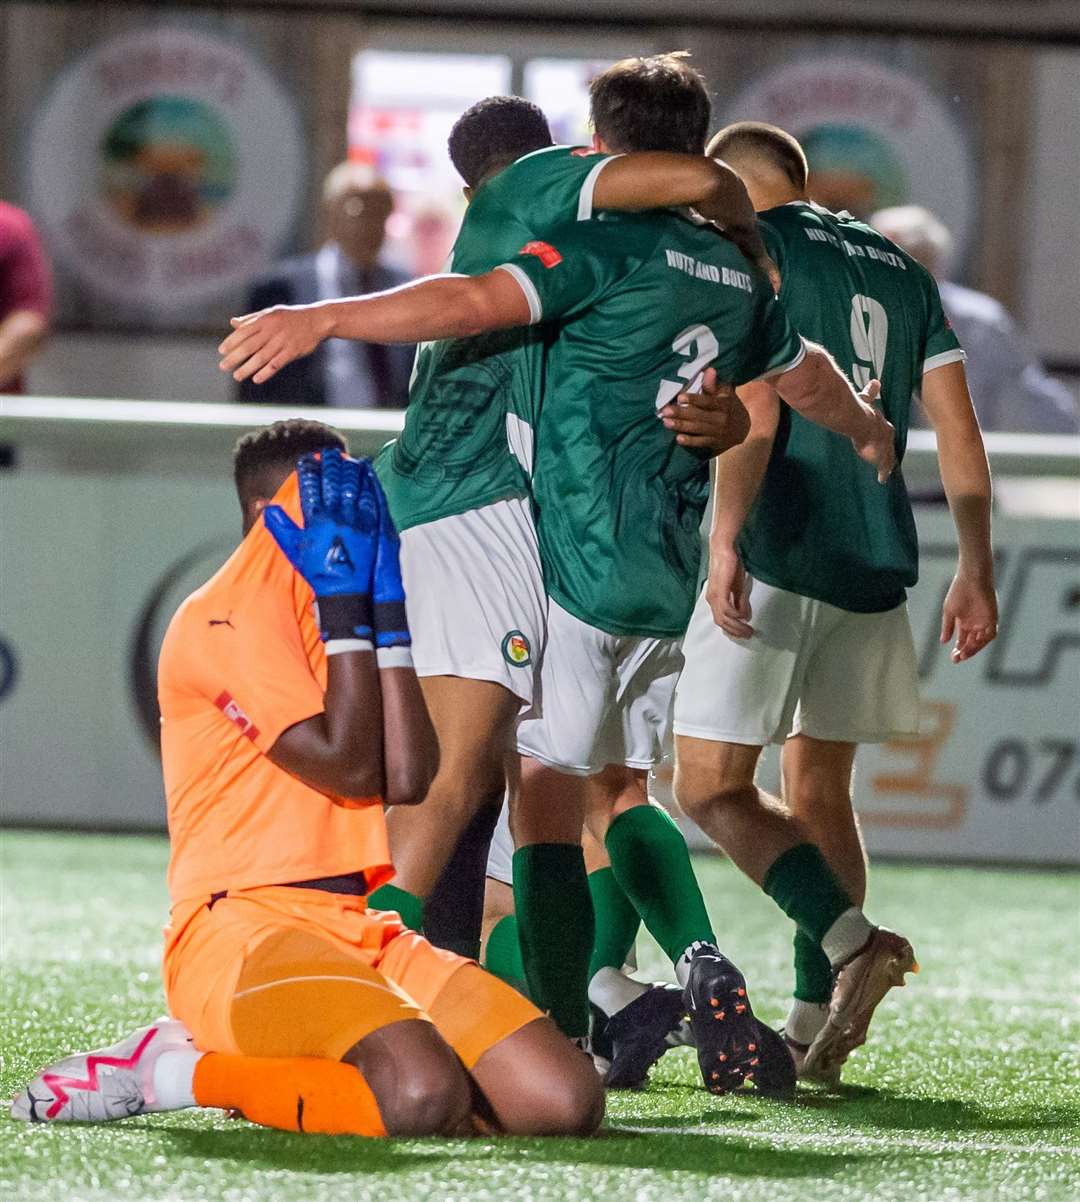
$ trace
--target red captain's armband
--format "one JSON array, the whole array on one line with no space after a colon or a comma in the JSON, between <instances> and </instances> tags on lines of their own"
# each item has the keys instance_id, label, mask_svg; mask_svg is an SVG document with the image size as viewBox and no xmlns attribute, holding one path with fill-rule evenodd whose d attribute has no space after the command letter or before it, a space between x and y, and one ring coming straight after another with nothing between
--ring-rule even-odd
<instances>
[{"instance_id":1,"label":"red captain's armband","mask_svg":"<svg viewBox=\"0 0 1080 1202\"><path fill-rule=\"evenodd\" d=\"M549 269L554 267L562 262L562 255L551 245L542 241L530 241L519 250L518 254L532 255L538 257L545 268Z\"/></svg>"}]
</instances>

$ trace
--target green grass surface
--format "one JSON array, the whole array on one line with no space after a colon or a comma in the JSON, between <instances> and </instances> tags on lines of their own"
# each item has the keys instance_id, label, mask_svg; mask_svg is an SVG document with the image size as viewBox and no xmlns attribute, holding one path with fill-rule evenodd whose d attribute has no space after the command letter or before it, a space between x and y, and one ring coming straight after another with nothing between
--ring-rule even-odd
<instances>
[{"instance_id":1,"label":"green grass surface","mask_svg":"<svg viewBox=\"0 0 1080 1202\"><path fill-rule=\"evenodd\" d=\"M716 1099L699 1088L693 1055L684 1049L666 1056L646 1093L610 1095L605 1129L592 1140L363 1141L265 1131L214 1112L189 1112L132 1119L108 1126L25 1126L1 1118L0 1198L73 1202L350 1202L608 1199L645 1202L708 1198L769 1202L874 1199L879 1202L958 1202L965 1199L1072 1201L1080 1195L1077 979L1077 875L881 866L873 874L869 912L913 939L923 969L912 985L889 996L876 1018L870 1041L849 1063L843 1097L801 1091L796 1104L769 1103L748 1094ZM165 842L159 839L2 832L3 1096L8 1096L44 1063L72 1050L100 1046L161 1013L160 929L165 917ZM768 901L723 861L702 859L698 866L723 945L746 972L757 1012L770 1021L782 1018L790 981L789 930ZM667 976L655 946L641 944L642 969Z\"/></svg>"}]
</instances>

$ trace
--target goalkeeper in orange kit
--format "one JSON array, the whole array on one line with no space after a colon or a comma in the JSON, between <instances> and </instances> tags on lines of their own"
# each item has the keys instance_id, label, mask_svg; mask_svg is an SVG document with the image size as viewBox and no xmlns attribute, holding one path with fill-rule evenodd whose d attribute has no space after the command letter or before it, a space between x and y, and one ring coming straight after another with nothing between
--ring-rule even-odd
<instances>
[{"instance_id":1,"label":"goalkeeper in orange kit","mask_svg":"<svg viewBox=\"0 0 1080 1202\"><path fill-rule=\"evenodd\" d=\"M169 817L171 920L166 932L165 987L172 1015L105 1050L71 1056L43 1071L13 1100L13 1116L33 1121L106 1120L194 1105L238 1110L255 1123L291 1130L373 1136L467 1133L478 1128L524 1134L583 1134L596 1129L603 1112L602 1089L592 1065L530 1002L470 961L434 947L390 913L368 910L365 896L391 875L382 806L421 800L437 764L435 740L411 663L396 535L371 466L346 456L340 435L319 423L292 419L248 436L238 445L234 470L244 518L244 541L214 577L181 605L166 634L159 667L163 765Z\"/></svg>"}]
</instances>

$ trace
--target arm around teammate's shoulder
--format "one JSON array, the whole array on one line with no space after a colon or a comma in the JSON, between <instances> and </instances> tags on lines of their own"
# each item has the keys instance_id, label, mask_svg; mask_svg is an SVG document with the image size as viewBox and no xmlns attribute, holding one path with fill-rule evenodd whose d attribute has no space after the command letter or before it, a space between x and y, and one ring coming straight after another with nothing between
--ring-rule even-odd
<instances>
[{"instance_id":1,"label":"arm around teammate's shoulder","mask_svg":"<svg viewBox=\"0 0 1080 1202\"><path fill-rule=\"evenodd\" d=\"M762 239L753 205L742 179L725 163L705 156L655 151L622 155L610 160L596 179L592 199L592 208L600 210L632 211L689 206L721 227L749 261L757 265L779 287L779 276Z\"/></svg>"},{"instance_id":2,"label":"arm around teammate's shoulder","mask_svg":"<svg viewBox=\"0 0 1080 1202\"><path fill-rule=\"evenodd\" d=\"M808 420L851 439L857 455L877 469L879 483L884 483L893 470L896 460L894 428L873 404L880 391L880 383L872 380L861 393L856 393L851 383L824 347L805 340L806 354L797 365L771 378L771 382L783 400Z\"/></svg>"}]
</instances>

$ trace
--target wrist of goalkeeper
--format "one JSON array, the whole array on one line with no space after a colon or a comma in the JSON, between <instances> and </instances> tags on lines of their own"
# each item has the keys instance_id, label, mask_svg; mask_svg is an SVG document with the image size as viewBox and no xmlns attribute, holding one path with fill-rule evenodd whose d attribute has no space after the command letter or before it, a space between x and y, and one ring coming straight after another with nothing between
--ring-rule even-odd
<instances>
[{"instance_id":1,"label":"wrist of goalkeeper","mask_svg":"<svg viewBox=\"0 0 1080 1202\"><path fill-rule=\"evenodd\" d=\"M411 638L404 599L376 600L374 607L374 620L376 655L379 668L412 667Z\"/></svg>"},{"instance_id":2,"label":"wrist of goalkeeper","mask_svg":"<svg viewBox=\"0 0 1080 1202\"><path fill-rule=\"evenodd\" d=\"M349 652L374 650L374 608L371 595L355 593L330 595L316 598L316 615L325 652L328 656Z\"/></svg>"}]
</instances>

